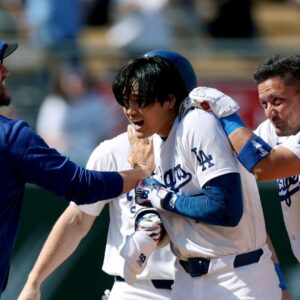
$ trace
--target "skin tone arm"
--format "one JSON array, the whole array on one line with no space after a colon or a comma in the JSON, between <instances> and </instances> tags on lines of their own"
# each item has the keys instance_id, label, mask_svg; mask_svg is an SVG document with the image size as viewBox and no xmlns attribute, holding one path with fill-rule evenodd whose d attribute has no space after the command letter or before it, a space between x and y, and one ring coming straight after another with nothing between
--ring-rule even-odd
<instances>
[{"instance_id":1,"label":"skin tone arm","mask_svg":"<svg viewBox=\"0 0 300 300\"><path fill-rule=\"evenodd\" d=\"M260 100L266 116L270 121L275 123L280 136L287 136L292 135L298 132L300 127L298 115L300 104L298 93L294 86L286 85L281 78L275 77L258 85ZM242 121L234 114L239 108L236 102L228 96L213 88L199 87L191 91L189 101L184 101L183 111L187 110L191 107L197 107L206 111L211 110L219 118L235 152L239 153L242 148L254 134L251 129L244 125ZM282 145L275 148L254 167L253 172L257 179L261 181L270 181L279 178L294 176L300 174L300 159L287 148Z\"/></svg>"},{"instance_id":2,"label":"skin tone arm","mask_svg":"<svg viewBox=\"0 0 300 300\"><path fill-rule=\"evenodd\" d=\"M47 239L32 270L29 275L26 283L21 293L18 298L18 300L38 300L41 298L40 287L44 280L75 251L81 241L89 231L96 217L86 214L79 210L76 206L70 205L64 212L56 222Z\"/></svg>"},{"instance_id":3,"label":"skin tone arm","mask_svg":"<svg viewBox=\"0 0 300 300\"><path fill-rule=\"evenodd\" d=\"M267 236L267 243L272 253L272 257L271 258L274 264L276 263L279 264L279 260L277 256L276 252L274 248L271 240L269 236ZM283 290L282 293L282 300L292 300L292 298L288 290Z\"/></svg>"},{"instance_id":4,"label":"skin tone arm","mask_svg":"<svg viewBox=\"0 0 300 300\"><path fill-rule=\"evenodd\" d=\"M280 146L274 149L253 168L253 173L259 181L267 181L276 180L277 178L288 177L293 176L300 173L300 159L293 153L283 146ZM233 148L235 152L239 152L244 144L254 135L251 129L245 127L241 127L233 132L228 136Z\"/></svg>"}]
</instances>

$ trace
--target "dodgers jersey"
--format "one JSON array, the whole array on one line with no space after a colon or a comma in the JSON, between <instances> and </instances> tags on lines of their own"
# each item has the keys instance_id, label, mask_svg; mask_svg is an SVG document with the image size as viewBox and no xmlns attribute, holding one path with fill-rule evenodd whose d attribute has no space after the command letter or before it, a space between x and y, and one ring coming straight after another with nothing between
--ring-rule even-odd
<instances>
[{"instance_id":1,"label":"dodgers jersey","mask_svg":"<svg viewBox=\"0 0 300 300\"><path fill-rule=\"evenodd\" d=\"M290 241L293 253L300 263L300 202L299 175L290 177L277 179L277 186L285 225ZM261 137L273 147L281 145L287 148L300 158L300 132L296 135L285 137L277 136L275 129L271 122L268 119L258 126L255 133Z\"/></svg>"},{"instance_id":2,"label":"dodgers jersey","mask_svg":"<svg viewBox=\"0 0 300 300\"><path fill-rule=\"evenodd\" d=\"M199 109L193 109L180 121L176 119L166 140L156 135L153 138L156 163L156 178L169 189L180 195L199 195L204 184L213 178L229 173L240 172L241 176L243 199L243 217L236 227L226 227L206 224L178 214L160 210L161 217L172 242L172 248L175 254L181 259L185 259L193 257L202 257L211 258L246 252L260 248L266 241L266 231L259 193L254 176L248 172L238 162L232 151L228 140L220 124L213 114L205 112Z\"/></svg>"},{"instance_id":3,"label":"dodgers jersey","mask_svg":"<svg viewBox=\"0 0 300 300\"><path fill-rule=\"evenodd\" d=\"M88 205L79 205L79 209L88 214L98 216L101 212L105 204L109 203L110 222L108 232L105 254L102 270L111 275L116 275L124 277L123 271L124 263L124 259L119 253L124 244L127 236L134 232L135 217L137 210L144 208L135 203L134 196L134 190L130 192L122 195L116 198L105 201L100 201L94 204ZM124 133L114 138L103 142L94 150L87 164L88 169L107 171L116 170L120 171L130 169L131 167L127 160L130 149L127 133ZM152 253L144 270L137 278L144 279L174 279L174 262L175 258L170 249L170 245L157 249Z\"/></svg>"}]
</instances>

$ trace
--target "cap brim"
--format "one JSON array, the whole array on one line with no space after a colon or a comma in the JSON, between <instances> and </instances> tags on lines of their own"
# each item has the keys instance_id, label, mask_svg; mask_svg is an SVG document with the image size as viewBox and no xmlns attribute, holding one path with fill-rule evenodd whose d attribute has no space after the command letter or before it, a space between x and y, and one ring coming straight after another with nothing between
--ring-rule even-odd
<instances>
[{"instance_id":1,"label":"cap brim","mask_svg":"<svg viewBox=\"0 0 300 300\"><path fill-rule=\"evenodd\" d=\"M5 49L3 55L3 59L7 57L11 54L18 48L18 44L16 43L9 43Z\"/></svg>"}]
</instances>

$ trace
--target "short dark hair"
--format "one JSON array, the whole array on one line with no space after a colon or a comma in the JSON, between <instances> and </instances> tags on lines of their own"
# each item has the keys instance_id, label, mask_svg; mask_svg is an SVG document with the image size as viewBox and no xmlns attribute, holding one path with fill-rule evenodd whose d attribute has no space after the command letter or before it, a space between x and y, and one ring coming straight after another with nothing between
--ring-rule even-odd
<instances>
[{"instance_id":1,"label":"short dark hair","mask_svg":"<svg viewBox=\"0 0 300 300\"><path fill-rule=\"evenodd\" d=\"M295 84L299 84L300 78L300 55L283 56L279 55L274 55L268 59L257 68L253 76L257 84L258 84L270 78L277 77L277 76L281 77L286 84L291 85Z\"/></svg>"},{"instance_id":2,"label":"short dark hair","mask_svg":"<svg viewBox=\"0 0 300 300\"><path fill-rule=\"evenodd\" d=\"M133 84L137 83L139 87L139 96L138 103L139 107L144 107L152 104L157 101L161 104L168 100L170 94L174 95L177 99L176 104L176 110L182 101L188 96L188 92L185 86L185 84L173 63L162 57L140 57L130 61L128 64L121 68L112 84L113 93L118 103L124 107L128 107L129 98L132 92L132 88Z\"/></svg>"}]
</instances>

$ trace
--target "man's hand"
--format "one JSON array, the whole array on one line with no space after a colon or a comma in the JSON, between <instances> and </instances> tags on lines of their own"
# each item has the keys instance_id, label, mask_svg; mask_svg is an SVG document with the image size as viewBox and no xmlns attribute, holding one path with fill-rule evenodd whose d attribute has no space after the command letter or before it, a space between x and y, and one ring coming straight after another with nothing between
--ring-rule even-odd
<instances>
[{"instance_id":1,"label":"man's hand","mask_svg":"<svg viewBox=\"0 0 300 300\"><path fill-rule=\"evenodd\" d=\"M175 194L171 191L164 188L160 182L153 178L145 178L147 179L140 180L136 188L135 189L135 199L138 204L142 206L151 207L155 207L159 209L163 208L162 201L172 201L173 197L175 202ZM172 204L175 205L175 203Z\"/></svg>"},{"instance_id":2,"label":"man's hand","mask_svg":"<svg viewBox=\"0 0 300 300\"><path fill-rule=\"evenodd\" d=\"M205 87L197 87L190 92L189 97L184 100L180 107L179 113L182 119L188 110L194 107L199 108L206 111L211 111L219 118L225 117L233 114L239 109L239 105L232 98L218 90L213 88Z\"/></svg>"},{"instance_id":3,"label":"man's hand","mask_svg":"<svg viewBox=\"0 0 300 300\"><path fill-rule=\"evenodd\" d=\"M155 166L153 148L153 143L151 139L147 138L138 138L134 131L134 129L129 125L127 129L128 134L128 138L131 146L131 152L129 155L128 160L130 164L133 168L138 167L139 167L147 171L149 177L151 175L154 170Z\"/></svg>"}]
</instances>

